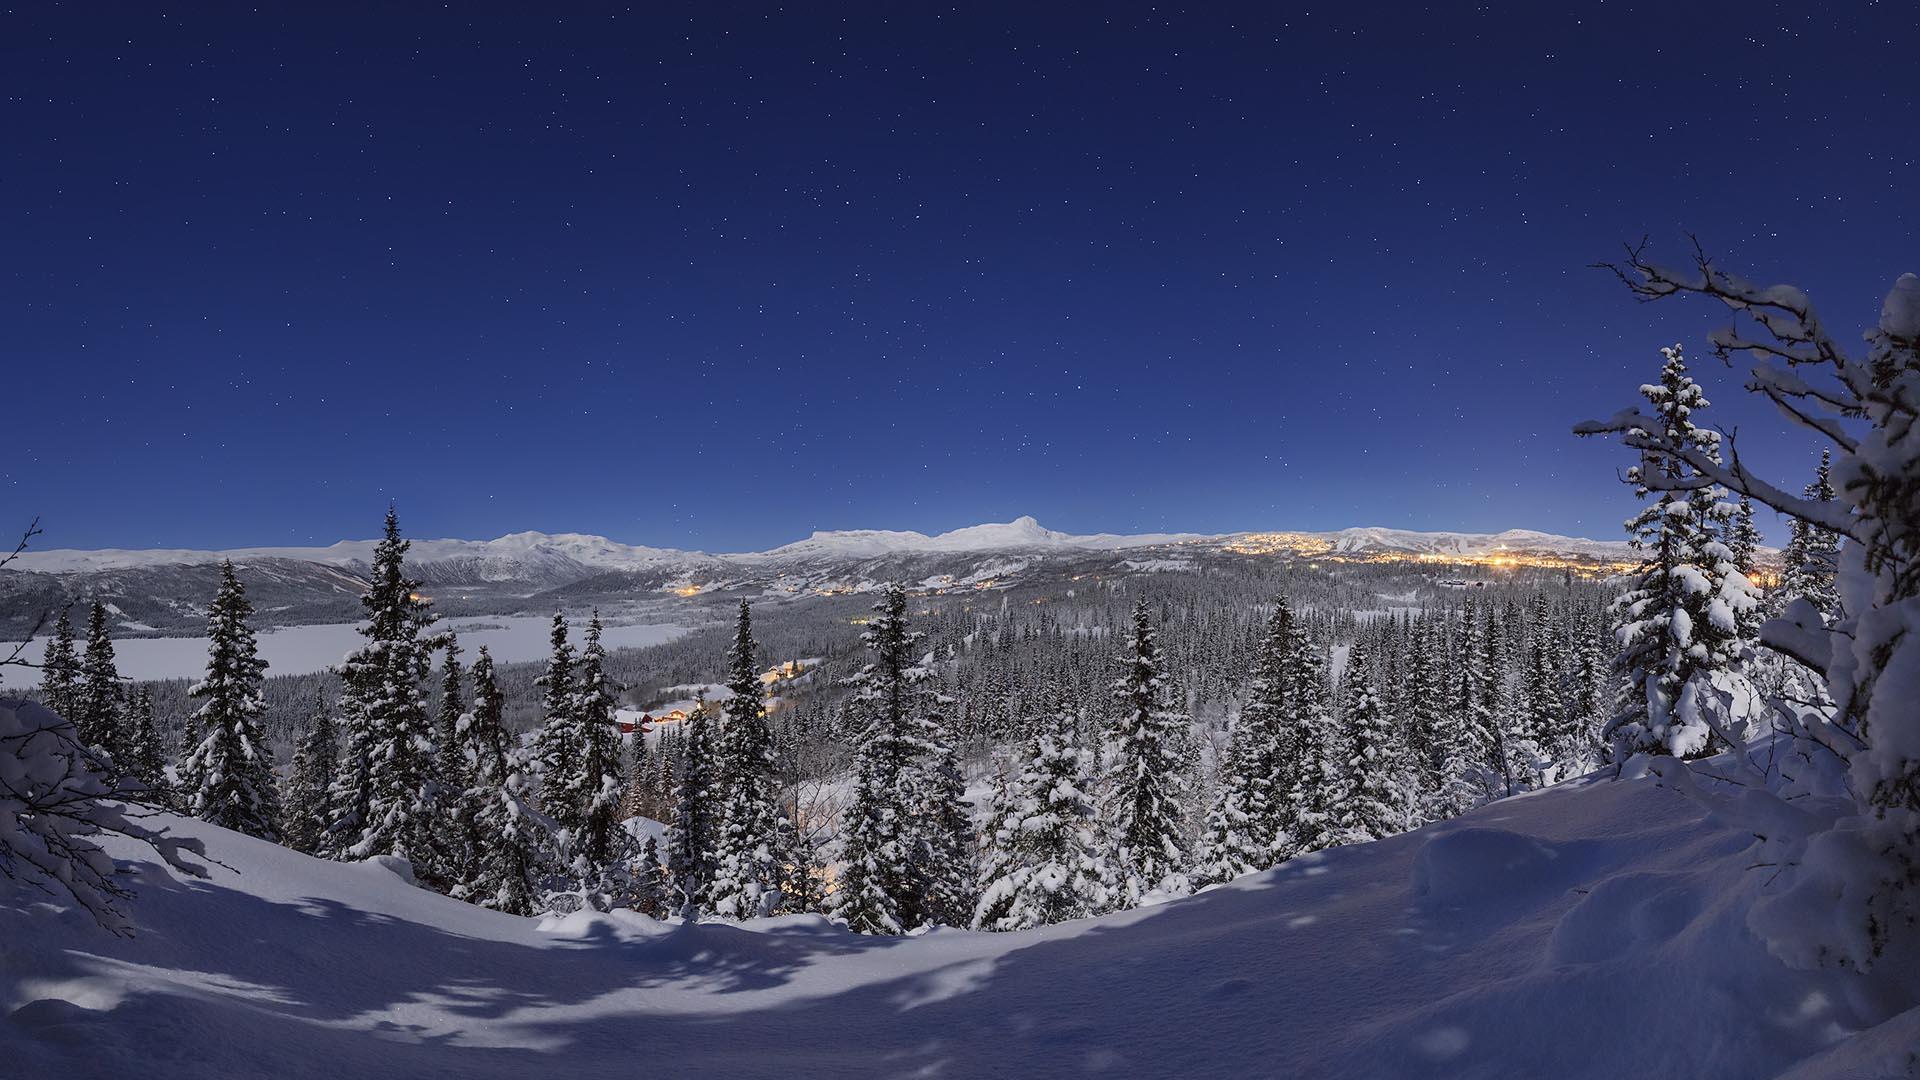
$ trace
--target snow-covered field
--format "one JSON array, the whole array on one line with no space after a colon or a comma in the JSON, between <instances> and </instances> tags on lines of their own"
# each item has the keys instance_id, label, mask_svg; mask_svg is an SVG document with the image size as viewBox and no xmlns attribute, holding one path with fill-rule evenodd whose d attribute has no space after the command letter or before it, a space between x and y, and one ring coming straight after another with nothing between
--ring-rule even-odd
<instances>
[{"instance_id":1,"label":"snow-covered field","mask_svg":"<svg viewBox=\"0 0 1920 1080\"><path fill-rule=\"evenodd\" d=\"M941 931L910 939L857 938L813 916L687 928L632 916L577 915L551 924L493 914L409 886L378 864L333 865L194 822L180 822L226 864L207 883L184 880L125 846L138 869L137 937L118 940L27 887L0 879L0 1073L24 1078L321 1077L1144 1077L1868 1077L1904 1075L1920 1042L1914 971L1867 977L1786 969L1745 930L1742 900L1756 883L1746 836L1717 826L1687 799L1645 780L1570 784L1385 841L1337 850L1164 906L1010 935Z\"/></svg>"},{"instance_id":2,"label":"snow-covered field","mask_svg":"<svg viewBox=\"0 0 1920 1080\"><path fill-rule=\"evenodd\" d=\"M269 675L307 674L338 664L364 641L354 622L261 629L258 638L260 655L269 662ZM469 658L480 645L486 645L497 662L517 662L543 658L549 653L551 618L536 616L487 616L444 620L435 629L456 631ZM119 674L135 680L199 677L205 670L208 643L205 636L117 639L114 644ZM659 623L605 626L603 638L609 650L665 643L687 632L684 627ZM9 669L8 677L11 682L37 685L37 668ZM38 663L48 640L42 636L29 643L22 656L30 663Z\"/></svg>"}]
</instances>

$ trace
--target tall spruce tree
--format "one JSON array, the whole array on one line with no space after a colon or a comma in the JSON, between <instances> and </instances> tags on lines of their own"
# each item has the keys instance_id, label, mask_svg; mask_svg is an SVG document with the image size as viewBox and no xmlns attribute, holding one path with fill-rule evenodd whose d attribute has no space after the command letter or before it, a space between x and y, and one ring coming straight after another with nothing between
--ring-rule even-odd
<instances>
[{"instance_id":1,"label":"tall spruce tree","mask_svg":"<svg viewBox=\"0 0 1920 1080\"><path fill-rule=\"evenodd\" d=\"M472 667L473 709L461 718L459 736L471 765L471 784L462 798L460 813L471 823L472 857L453 895L478 905L511 914L527 916L535 913L539 871L546 845L547 828L530 805L522 761L503 723L504 701L496 681L493 661L483 644Z\"/></svg>"},{"instance_id":2,"label":"tall spruce tree","mask_svg":"<svg viewBox=\"0 0 1920 1080\"><path fill-rule=\"evenodd\" d=\"M1719 536L1733 512L1719 487L1702 482L1696 489L1675 490L1699 475L1680 455L1649 447L1626 475L1640 498L1655 498L1627 524L1633 545L1644 554L1633 586L1615 602L1617 637L1622 647L1615 665L1631 686L1624 710L1612 719L1606 731L1621 755L1644 751L1690 757L1706 753L1712 745L1715 697L1752 698L1746 688L1736 685L1740 652L1739 619L1758 602L1749 583L1734 569L1732 552ZM1693 415L1710 404L1687 370L1680 347L1662 349L1665 359L1659 383L1641 387L1664 439L1718 462L1720 433L1698 426ZM1727 715L1725 721L1744 723L1745 715Z\"/></svg>"},{"instance_id":3,"label":"tall spruce tree","mask_svg":"<svg viewBox=\"0 0 1920 1080\"><path fill-rule=\"evenodd\" d=\"M1793 599L1806 598L1829 623L1839 615L1839 601L1835 585L1838 569L1839 535L1831 529L1796 517L1790 522L1789 544L1783 552L1781 577L1770 608L1778 616ZM1803 490L1804 501L1823 507L1835 501L1836 492L1831 480L1831 450L1824 450L1814 478Z\"/></svg>"},{"instance_id":4,"label":"tall spruce tree","mask_svg":"<svg viewBox=\"0 0 1920 1080\"><path fill-rule=\"evenodd\" d=\"M165 757L157 725L154 704L150 690L143 686L130 696L122 710L126 733L124 771L144 792L144 798L159 805L174 805L174 794L165 771Z\"/></svg>"},{"instance_id":5,"label":"tall spruce tree","mask_svg":"<svg viewBox=\"0 0 1920 1080\"><path fill-rule=\"evenodd\" d=\"M117 759L122 754L120 717L121 687L105 604L95 599L90 608L86 645L79 671L79 681L73 696L74 722L81 744L116 759L116 774L119 770Z\"/></svg>"},{"instance_id":6,"label":"tall spruce tree","mask_svg":"<svg viewBox=\"0 0 1920 1080\"><path fill-rule=\"evenodd\" d=\"M915 874L921 919L926 925L969 926L975 911L976 895L974 873L975 858L972 822L965 794L966 784L954 738L939 708L924 710L919 716L921 747L916 769ZM937 706L942 696L929 695Z\"/></svg>"},{"instance_id":7,"label":"tall spruce tree","mask_svg":"<svg viewBox=\"0 0 1920 1080\"><path fill-rule=\"evenodd\" d=\"M293 849L311 855L321 854L325 850L328 800L334 782L339 756L337 727L323 702L316 701L311 720L295 751L282 805L284 842Z\"/></svg>"},{"instance_id":8,"label":"tall spruce tree","mask_svg":"<svg viewBox=\"0 0 1920 1080\"><path fill-rule=\"evenodd\" d=\"M460 660L461 650L455 634L444 635L440 677L440 697L435 726L435 770L437 785L434 820L442 877L449 888L470 879L477 856L474 816L467 796L474 786L473 757L462 731L462 722L467 715L464 670Z\"/></svg>"},{"instance_id":9,"label":"tall spruce tree","mask_svg":"<svg viewBox=\"0 0 1920 1080\"><path fill-rule=\"evenodd\" d=\"M741 919L772 914L780 908L784 821L780 806L773 735L768 723L748 602L739 602L735 636L728 653L728 688L732 694L725 704L725 719L718 739L714 782L718 822L710 910L722 918Z\"/></svg>"},{"instance_id":10,"label":"tall spruce tree","mask_svg":"<svg viewBox=\"0 0 1920 1080\"><path fill-rule=\"evenodd\" d=\"M708 902L715 871L715 853L719 826L714 799L715 736L712 730L711 708L703 698L684 721L677 772L673 820L669 823L667 868L673 891L671 899L683 920L696 921Z\"/></svg>"},{"instance_id":11,"label":"tall spruce tree","mask_svg":"<svg viewBox=\"0 0 1920 1080\"><path fill-rule=\"evenodd\" d=\"M856 706L865 722L858 750L854 800L843 816L842 849L844 867L837 884L833 914L856 933L896 935L919 923L912 869L913 825L909 818L915 753L910 711L915 694L914 650L920 638L907 627L905 592L899 585L888 585L862 638L874 658L854 679Z\"/></svg>"},{"instance_id":12,"label":"tall spruce tree","mask_svg":"<svg viewBox=\"0 0 1920 1080\"><path fill-rule=\"evenodd\" d=\"M550 636L550 654L546 671L535 683L544 690L542 724L536 740L536 752L541 774L539 794L541 809L560 826L574 834L582 824L577 788L582 738L577 712L579 701L574 681L574 653L569 640L569 626L562 612L554 612Z\"/></svg>"},{"instance_id":13,"label":"tall spruce tree","mask_svg":"<svg viewBox=\"0 0 1920 1080\"><path fill-rule=\"evenodd\" d=\"M601 621L593 611L585 634L575 686L574 719L580 738L573 779L568 785L568 803L579 826L573 850L592 867L611 866L626 835L621 831L621 808L625 800L624 773L615 718L618 688L608 672Z\"/></svg>"},{"instance_id":14,"label":"tall spruce tree","mask_svg":"<svg viewBox=\"0 0 1920 1080\"><path fill-rule=\"evenodd\" d=\"M1346 758L1344 798L1337 804L1332 832L1337 843L1359 842L1394 835L1404 829L1408 811L1407 787L1403 773L1405 757L1396 744L1392 725L1378 693L1373 663L1363 644L1356 641L1350 650L1342 677L1342 726L1345 732Z\"/></svg>"},{"instance_id":15,"label":"tall spruce tree","mask_svg":"<svg viewBox=\"0 0 1920 1080\"><path fill-rule=\"evenodd\" d=\"M364 798L349 799L349 809L357 820L339 823L349 838L340 849L353 859L389 854L410 860L422 881L440 882L445 872L434 821L441 797L433 771L435 758L434 721L428 709L425 685L431 674L430 628L435 618L417 591L419 583L405 575L404 558L411 544L400 537L396 513L390 508L373 557L370 588L361 599L368 621L359 631L368 640L344 661L340 670L344 686L340 707L348 726L349 768L365 770L350 780L364 785Z\"/></svg>"},{"instance_id":16,"label":"tall spruce tree","mask_svg":"<svg viewBox=\"0 0 1920 1080\"><path fill-rule=\"evenodd\" d=\"M1221 765L1217 796L1208 813L1197 884L1210 884L1273 865L1283 856L1283 844L1293 825L1292 807L1285 797L1291 788L1297 763L1297 731L1293 724L1291 653L1296 644L1294 615L1283 597L1267 622L1255 659L1245 704L1233 724L1226 756Z\"/></svg>"},{"instance_id":17,"label":"tall spruce tree","mask_svg":"<svg viewBox=\"0 0 1920 1080\"><path fill-rule=\"evenodd\" d=\"M42 660L40 696L49 710L66 720L76 721L81 678L79 657L68 607L63 605L57 613L49 643Z\"/></svg>"},{"instance_id":18,"label":"tall spruce tree","mask_svg":"<svg viewBox=\"0 0 1920 1080\"><path fill-rule=\"evenodd\" d=\"M1019 776L998 791L992 803L987 856L982 867L980 893L971 923L975 929L1002 931L1025 929L1098 914L1110 909L1115 902L1114 875L1107 861L1093 790L1097 767L1094 753L1080 746L1070 726L1074 710L1065 705L1035 725L1038 730L1026 747Z\"/></svg>"},{"instance_id":19,"label":"tall spruce tree","mask_svg":"<svg viewBox=\"0 0 1920 1080\"><path fill-rule=\"evenodd\" d=\"M1113 733L1113 759L1106 817L1113 828L1121 887L1129 905L1152 890L1185 891L1188 886L1183 874L1186 864L1181 805L1186 769L1178 751L1187 717L1169 707L1169 680L1163 670L1157 638L1147 601L1140 600L1133 609L1130 651L1121 658L1123 673L1113 686L1119 710Z\"/></svg>"},{"instance_id":20,"label":"tall spruce tree","mask_svg":"<svg viewBox=\"0 0 1920 1080\"><path fill-rule=\"evenodd\" d=\"M208 613L208 658L205 678L188 690L189 696L203 702L195 714L194 727L201 739L182 764L188 813L214 824L269 840L279 839L278 800L272 750L264 735L265 698L261 689L267 662L259 657L255 635L249 621L254 610L230 560L222 563L220 585Z\"/></svg>"},{"instance_id":21,"label":"tall spruce tree","mask_svg":"<svg viewBox=\"0 0 1920 1080\"><path fill-rule=\"evenodd\" d=\"M1320 850L1336 842L1334 814L1345 792L1345 739L1330 709L1324 654L1302 625L1295 624L1287 655L1288 699L1293 721L1291 785L1285 796L1290 823L1283 841L1285 856Z\"/></svg>"}]
</instances>

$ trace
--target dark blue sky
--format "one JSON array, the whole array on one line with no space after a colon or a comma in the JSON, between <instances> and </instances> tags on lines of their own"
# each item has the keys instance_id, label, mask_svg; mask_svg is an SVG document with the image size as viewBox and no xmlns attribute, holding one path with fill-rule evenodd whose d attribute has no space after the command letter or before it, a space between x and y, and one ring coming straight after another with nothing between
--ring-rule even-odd
<instances>
[{"instance_id":1,"label":"dark blue sky","mask_svg":"<svg viewBox=\"0 0 1920 1080\"><path fill-rule=\"evenodd\" d=\"M912 16L699 5L572 17L196 15L73 3L0 12L0 341L10 428L0 472L9 517L44 516L46 547L305 543L371 535L389 498L411 534L485 536L529 528L711 550L767 547L824 527L944 528L1027 513L1068 531L1392 526L1486 530L1525 527L1612 537L1628 510L1619 446L1571 439L1571 423L1629 404L1671 340L1697 345L1722 316L1701 305L1640 306L1589 264L1644 233L1677 259L1693 230L1730 268L1804 285L1850 339L1900 271L1920 269L1914 12L1911 5L1665 4L1562 13L1546 5L1332 5L1307 12L1026 5ZM1697 346L1719 418L1753 437L1749 454L1799 476L1807 450Z\"/></svg>"}]
</instances>

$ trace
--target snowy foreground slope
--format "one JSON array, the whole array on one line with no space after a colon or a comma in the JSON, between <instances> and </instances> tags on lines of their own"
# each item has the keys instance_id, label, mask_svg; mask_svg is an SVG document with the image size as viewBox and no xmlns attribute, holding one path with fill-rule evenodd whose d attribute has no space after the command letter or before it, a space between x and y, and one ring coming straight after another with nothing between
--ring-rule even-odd
<instances>
[{"instance_id":1,"label":"snowy foreground slope","mask_svg":"<svg viewBox=\"0 0 1920 1080\"><path fill-rule=\"evenodd\" d=\"M332 865L194 822L180 822L232 868L195 883L141 860L134 940L115 939L28 889L0 882L0 1073L10 1077L825 1076L1042 1077L1115 1076L1901 1076L1916 1067L1920 1010L1897 1013L1917 987L1876 987L1858 976L1787 971L1745 932L1736 900L1751 883L1746 837L1712 826L1692 802L1646 781L1584 783L1497 804L1440 827L1296 861L1187 901L1007 936L944 931L906 940L855 938L816 918L679 928L634 917L580 916L550 924L487 913L411 887L380 864Z\"/></svg>"}]
</instances>

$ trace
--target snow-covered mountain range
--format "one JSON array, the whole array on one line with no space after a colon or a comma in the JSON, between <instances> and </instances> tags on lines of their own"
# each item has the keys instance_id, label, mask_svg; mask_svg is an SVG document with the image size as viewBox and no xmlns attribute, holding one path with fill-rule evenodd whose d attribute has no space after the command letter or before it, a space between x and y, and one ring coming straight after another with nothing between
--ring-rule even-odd
<instances>
[{"instance_id":1,"label":"snow-covered mountain range","mask_svg":"<svg viewBox=\"0 0 1920 1080\"><path fill-rule=\"evenodd\" d=\"M625 544L592 534L520 532L490 540L414 539L408 557L409 570L447 615L505 615L590 607L622 608L714 603L724 594L780 598L865 592L883 582L902 581L932 592L1004 588L1050 581L1065 587L1082 575L1172 574L1247 558L1448 563L1617 566L1634 558L1625 542L1588 540L1523 530L1486 534L1360 528L1323 532L1274 532L1076 535L1045 528L1031 516L936 534L887 530L824 531L768 551L718 554ZM122 629L135 634L190 634L201 625L223 558L236 562L257 608L273 626L355 621L376 541L354 540L316 547L254 547L226 550L136 549L28 551L0 575L0 636L31 628L35 614L80 599L99 599L111 605Z\"/></svg>"},{"instance_id":2,"label":"snow-covered mountain range","mask_svg":"<svg viewBox=\"0 0 1920 1080\"><path fill-rule=\"evenodd\" d=\"M1025 515L1011 522L974 525L935 535L899 530L819 531L804 539L761 552L718 554L625 544L595 534L520 532L489 540L439 539L412 541L408 562L415 567L452 566L479 580L540 580L579 577L582 571L633 571L845 559L864 559L896 554L954 554L1048 550L1111 551L1184 545L1216 547L1249 537L1281 536L1322 542L1327 549L1344 554L1383 553L1478 555L1501 550L1551 553L1604 560L1629 558L1631 550L1624 541L1599 541L1524 530L1488 534L1429 532L1370 527L1318 532L1198 534L1186 533L1072 535L1047 528ZM174 566L210 565L227 558L241 564L285 560L356 570L369 565L376 540L352 540L321 547L256 547L221 550L159 549L65 549L23 552L13 569L48 574L68 574Z\"/></svg>"}]
</instances>

